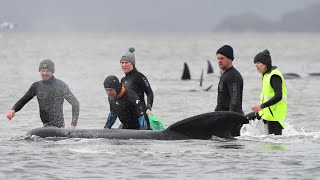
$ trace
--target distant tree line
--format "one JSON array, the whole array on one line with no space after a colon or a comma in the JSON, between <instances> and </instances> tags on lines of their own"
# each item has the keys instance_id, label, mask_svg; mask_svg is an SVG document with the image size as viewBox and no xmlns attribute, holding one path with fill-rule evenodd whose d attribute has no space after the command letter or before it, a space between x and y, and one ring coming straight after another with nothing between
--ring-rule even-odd
<instances>
[{"instance_id":1,"label":"distant tree line","mask_svg":"<svg viewBox=\"0 0 320 180\"><path fill-rule=\"evenodd\" d=\"M238 15L229 16L225 18L218 24L214 30L216 32L320 32L320 22L318 19L320 16L320 4L315 4L311 6L301 10L295 11L288 13L281 17L280 21L272 21L268 20L261 16L255 13L246 13Z\"/></svg>"}]
</instances>

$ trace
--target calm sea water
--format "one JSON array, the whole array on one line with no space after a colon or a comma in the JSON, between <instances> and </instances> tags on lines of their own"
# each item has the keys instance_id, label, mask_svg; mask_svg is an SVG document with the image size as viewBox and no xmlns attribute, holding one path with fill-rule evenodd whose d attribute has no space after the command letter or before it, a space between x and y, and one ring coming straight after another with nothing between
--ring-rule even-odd
<instances>
[{"instance_id":1,"label":"calm sea water","mask_svg":"<svg viewBox=\"0 0 320 180\"><path fill-rule=\"evenodd\" d=\"M148 34L144 34L46 33L0 33L0 93L0 111L2 119L0 125L0 178L5 179L320 179L320 124L318 110L320 106L320 77L311 77L308 73L318 73L320 69L319 53L320 43L320 34ZM286 80L289 97L289 108L286 128L281 136L267 135L263 123L255 120L242 128L242 136L235 141L228 141L214 137L210 140L159 141L145 140L70 139L26 139L25 135L29 130L42 126L39 116L36 98L32 99L10 122L6 118L6 113L27 90L33 82L40 79L38 68L40 60L51 58L56 64L56 77L66 82L80 102L81 110L77 128L103 128L109 108L106 95L102 84L105 77L112 74L121 78L123 74L120 68L119 58L131 45L136 48L136 64L138 69L148 77L154 91L155 97L153 112L156 116L163 120L166 127L178 121L191 116L212 111L215 107L219 72L215 56L216 50L225 44L230 44L234 49L235 56L234 65L244 77L244 86L243 108L246 113L250 112L251 106L259 102L261 75L257 72L253 63L253 57L259 52L267 48L271 53L273 64L278 66L283 73L297 73L303 78ZM208 92L202 91L198 82L202 69L207 69L207 59L211 62L215 70L214 75L205 75L204 88L213 84L213 89ZM193 80L185 81L180 80L184 62L188 63ZM71 107L66 101L64 110L66 124L71 124Z\"/></svg>"}]
</instances>

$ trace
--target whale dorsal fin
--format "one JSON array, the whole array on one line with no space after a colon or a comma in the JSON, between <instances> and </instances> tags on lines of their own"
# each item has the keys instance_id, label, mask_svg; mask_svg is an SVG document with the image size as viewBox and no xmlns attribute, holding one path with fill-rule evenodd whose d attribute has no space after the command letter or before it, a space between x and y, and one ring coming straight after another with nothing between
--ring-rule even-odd
<instances>
[{"instance_id":1,"label":"whale dorsal fin","mask_svg":"<svg viewBox=\"0 0 320 180\"><path fill-rule=\"evenodd\" d=\"M214 72L213 68L209 60L207 60L208 63L207 74L215 73Z\"/></svg>"},{"instance_id":2,"label":"whale dorsal fin","mask_svg":"<svg viewBox=\"0 0 320 180\"><path fill-rule=\"evenodd\" d=\"M191 77L189 69L187 64L185 61L184 65L182 77L181 79L183 80L187 80L191 79Z\"/></svg>"}]
</instances>

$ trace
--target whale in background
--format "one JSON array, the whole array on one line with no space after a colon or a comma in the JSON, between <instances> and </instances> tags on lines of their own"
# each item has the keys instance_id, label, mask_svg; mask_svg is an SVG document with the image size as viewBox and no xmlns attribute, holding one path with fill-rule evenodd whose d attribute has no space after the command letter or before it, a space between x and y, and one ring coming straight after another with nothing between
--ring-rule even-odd
<instances>
[{"instance_id":1,"label":"whale in background","mask_svg":"<svg viewBox=\"0 0 320 180\"><path fill-rule=\"evenodd\" d=\"M190 80L191 79L191 75L189 69L189 68L186 62L184 64L183 73L181 79L184 80Z\"/></svg>"},{"instance_id":2,"label":"whale in background","mask_svg":"<svg viewBox=\"0 0 320 180\"><path fill-rule=\"evenodd\" d=\"M209 74L214 73L214 69L213 69L212 65L208 59L207 61L208 65L207 70L207 74Z\"/></svg>"},{"instance_id":3,"label":"whale in background","mask_svg":"<svg viewBox=\"0 0 320 180\"><path fill-rule=\"evenodd\" d=\"M295 73L284 73L283 75L284 79L296 79L301 78L301 76Z\"/></svg>"}]
</instances>

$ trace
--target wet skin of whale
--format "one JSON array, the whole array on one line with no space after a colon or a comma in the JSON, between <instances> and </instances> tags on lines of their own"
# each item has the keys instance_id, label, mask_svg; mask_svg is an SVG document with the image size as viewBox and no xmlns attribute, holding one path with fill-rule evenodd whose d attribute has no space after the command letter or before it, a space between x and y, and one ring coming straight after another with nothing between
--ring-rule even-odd
<instances>
[{"instance_id":1,"label":"wet skin of whale","mask_svg":"<svg viewBox=\"0 0 320 180\"><path fill-rule=\"evenodd\" d=\"M230 133L231 129L242 125L248 123L247 118L243 115L238 113L226 111L220 111L218 112L214 112L197 115L177 122L173 124L163 131L141 130L115 129L75 129L53 128L49 128L45 127L33 129L26 134L30 137L34 135L38 136L42 138L52 137L71 138L96 138L119 139L144 139L167 140L199 139L203 139L204 140L209 139L213 136L229 139L233 139Z\"/></svg>"}]
</instances>

